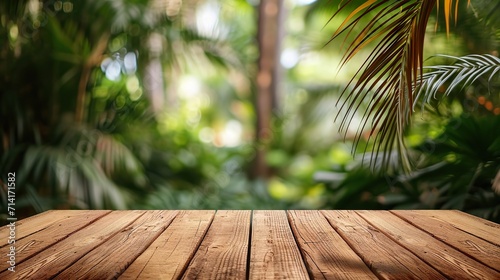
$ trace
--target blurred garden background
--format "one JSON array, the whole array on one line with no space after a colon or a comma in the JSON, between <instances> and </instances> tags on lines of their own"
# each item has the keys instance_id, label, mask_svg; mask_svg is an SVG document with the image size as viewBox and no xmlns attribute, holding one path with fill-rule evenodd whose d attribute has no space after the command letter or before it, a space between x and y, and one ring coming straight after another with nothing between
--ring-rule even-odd
<instances>
[{"instance_id":1,"label":"blurred garden background","mask_svg":"<svg viewBox=\"0 0 500 280\"><path fill-rule=\"evenodd\" d=\"M330 39L352 10L345 9L332 18L341 1L313 0L26 0L0 2L0 112L1 124L0 167L2 180L1 207L7 209L7 172L16 173L16 211L19 218L52 209L458 209L498 222L500 218L500 34L499 2L486 0L454 1L452 20L447 33L442 4L430 16L424 41L424 64L441 73L441 80L428 79L428 88L421 87L422 97L411 117L411 125L403 133L413 166L406 171L396 158L383 166L372 162L378 155L369 137L380 132L362 121L373 99L367 98L348 109L342 106L344 88L348 93L354 84L349 83L376 45L370 41L344 68L340 66L346 47L342 38ZM363 16L352 32L362 34L363 28L379 13L375 10ZM346 1L358 8L370 0ZM353 120L343 128L340 121L346 115ZM392 159L395 152L387 149L382 153Z\"/></svg>"}]
</instances>

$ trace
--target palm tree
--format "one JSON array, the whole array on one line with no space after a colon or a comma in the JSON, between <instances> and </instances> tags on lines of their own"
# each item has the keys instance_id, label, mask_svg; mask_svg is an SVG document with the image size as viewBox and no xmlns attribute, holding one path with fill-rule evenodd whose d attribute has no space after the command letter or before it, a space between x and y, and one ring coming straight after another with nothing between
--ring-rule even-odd
<instances>
[{"instance_id":1,"label":"palm tree","mask_svg":"<svg viewBox=\"0 0 500 280\"><path fill-rule=\"evenodd\" d=\"M399 1L383 0L371 0L361 1L350 0L341 2L338 11L331 17L336 19L341 11L350 11L331 38L330 42L341 36L345 36L344 43L348 42L342 61L343 67L364 48L375 46L342 94L345 101L341 103L338 117L341 121L341 130L345 132L352 120L355 113L362 103L369 104L365 113L355 142L359 142L365 127L372 126L369 136L373 141L375 154L385 150L381 157L372 156L371 164L379 163L386 167L390 161L390 152L394 147L399 151L400 161L408 171L411 165L403 138L405 130L410 123L413 110L418 102L429 100L429 96L434 96L437 87L445 82L455 73L455 78L450 88L464 82L471 84L478 76L487 75L491 78L499 71L498 58L489 55L458 58L461 63L449 68L453 72L446 74L441 72L441 78L437 79L438 73L432 72L424 75L424 40L429 20L435 7L444 11L446 33L450 31L450 21L454 18L456 23L459 7L459 1L447 0L403 0ZM468 4L476 14L485 15L481 19L489 25L497 21L491 12L500 9L500 3L496 1L469 1ZM360 22L368 17L370 19L368 24L360 28ZM479 64L485 67L470 67ZM362 30L356 33L357 27ZM340 112L348 112L340 116ZM436 70L435 66L429 70ZM425 92L425 96L420 93Z\"/></svg>"}]
</instances>

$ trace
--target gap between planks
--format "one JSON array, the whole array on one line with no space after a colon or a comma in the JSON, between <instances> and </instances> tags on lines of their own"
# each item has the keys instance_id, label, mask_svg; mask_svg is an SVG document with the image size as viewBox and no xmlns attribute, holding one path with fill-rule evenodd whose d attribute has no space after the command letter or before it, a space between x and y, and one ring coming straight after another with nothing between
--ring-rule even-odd
<instances>
[{"instance_id":1,"label":"gap between planks","mask_svg":"<svg viewBox=\"0 0 500 280\"><path fill-rule=\"evenodd\" d=\"M249 234L247 249L247 257L245 278L250 280L250 274L251 264L250 259L251 261L252 248L253 222L254 212L256 211L251 211L250 214Z\"/></svg>"}]
</instances>

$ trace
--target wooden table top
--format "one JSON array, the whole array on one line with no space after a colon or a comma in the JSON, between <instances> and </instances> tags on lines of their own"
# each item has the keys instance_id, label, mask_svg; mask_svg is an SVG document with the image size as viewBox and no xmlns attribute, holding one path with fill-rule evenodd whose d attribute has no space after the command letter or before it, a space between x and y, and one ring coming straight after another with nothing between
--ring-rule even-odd
<instances>
[{"instance_id":1,"label":"wooden table top","mask_svg":"<svg viewBox=\"0 0 500 280\"><path fill-rule=\"evenodd\" d=\"M500 225L457 211L450 210L384 211L311 210L273 211L221 210L217 211L137 210L118 211L96 210L53 210L15 222L15 272L11 272L8 258L12 245L1 242L0 279L130 279L448 279L500 279ZM6 241L13 227L5 226L0 229L0 235Z\"/></svg>"}]
</instances>

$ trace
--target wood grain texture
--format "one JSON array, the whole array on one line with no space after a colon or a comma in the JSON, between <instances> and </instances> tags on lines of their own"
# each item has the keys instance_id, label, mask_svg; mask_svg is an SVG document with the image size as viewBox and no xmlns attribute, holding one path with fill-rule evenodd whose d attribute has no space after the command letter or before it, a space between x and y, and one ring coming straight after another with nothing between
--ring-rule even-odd
<instances>
[{"instance_id":1,"label":"wood grain texture","mask_svg":"<svg viewBox=\"0 0 500 280\"><path fill-rule=\"evenodd\" d=\"M446 276L453 279L500 279L500 273L473 259L450 246L442 242L391 213L386 211L359 211L358 213L367 221L375 227L389 236L399 244L411 251Z\"/></svg>"},{"instance_id":2,"label":"wood grain texture","mask_svg":"<svg viewBox=\"0 0 500 280\"><path fill-rule=\"evenodd\" d=\"M500 246L500 225L484 219L456 210L441 210L439 211L433 211L432 215L448 222L456 228L474 235L498 246Z\"/></svg>"},{"instance_id":3,"label":"wood grain texture","mask_svg":"<svg viewBox=\"0 0 500 280\"><path fill-rule=\"evenodd\" d=\"M253 216L251 242L251 249L249 279L310 279L288 223L286 211L275 211L254 211Z\"/></svg>"},{"instance_id":4,"label":"wood grain texture","mask_svg":"<svg viewBox=\"0 0 500 280\"><path fill-rule=\"evenodd\" d=\"M24 238L16 240L16 262L20 263L26 259L42 251L48 247L67 237L71 234L90 224L105 215L111 212L106 210L86 211L75 211L70 210L66 211L49 212L54 215L47 215L39 216L40 220L35 220L31 219L23 223L16 229L16 233L24 234ZM6 262L0 262L0 271L6 270L10 265ZM6 256L8 248L0 248L0 255ZM32 231L32 223L37 230L30 234L26 235L26 232ZM55 219L49 219L51 216ZM41 224L42 221L46 224Z\"/></svg>"},{"instance_id":5,"label":"wood grain texture","mask_svg":"<svg viewBox=\"0 0 500 280\"><path fill-rule=\"evenodd\" d=\"M131 224L121 230L106 241L95 248L59 274L54 279L64 280L69 279L98 279L103 280L110 279L114 279L118 276L163 232L176 216L179 211L147 211L140 217Z\"/></svg>"},{"instance_id":6,"label":"wood grain texture","mask_svg":"<svg viewBox=\"0 0 500 280\"><path fill-rule=\"evenodd\" d=\"M215 214L214 210L206 210L204 211L183 211L179 213L175 219L165 231L150 245L148 249L139 256L125 271L118 279L179 279L197 250L211 223Z\"/></svg>"},{"instance_id":7,"label":"wood grain texture","mask_svg":"<svg viewBox=\"0 0 500 280\"><path fill-rule=\"evenodd\" d=\"M216 215L203 241L186 271L184 275L183 279L245 279L247 262L248 248L250 233L250 221L251 211L219 210Z\"/></svg>"},{"instance_id":8,"label":"wood grain texture","mask_svg":"<svg viewBox=\"0 0 500 280\"><path fill-rule=\"evenodd\" d=\"M456 230L453 225L433 215L437 211L421 211L401 210L399 211L392 211L393 213L432 235L436 238L442 241L460 251L465 253L470 256L488 266L500 272L500 247L468 233L460 230Z\"/></svg>"},{"instance_id":9,"label":"wood grain texture","mask_svg":"<svg viewBox=\"0 0 500 280\"><path fill-rule=\"evenodd\" d=\"M78 231L43 251L24 261L16 266L16 272L5 271L0 274L0 279L43 279L52 278L92 250L132 223L144 213L144 211L114 211L92 223L92 227L86 227Z\"/></svg>"},{"instance_id":10,"label":"wood grain texture","mask_svg":"<svg viewBox=\"0 0 500 280\"><path fill-rule=\"evenodd\" d=\"M289 211L288 214L290 224L296 240L300 248L307 265L309 272L314 279L377 279L363 261L349 246L342 238L330 225L326 219L317 211L302 211Z\"/></svg>"},{"instance_id":11,"label":"wood grain texture","mask_svg":"<svg viewBox=\"0 0 500 280\"><path fill-rule=\"evenodd\" d=\"M391 239L368 223L353 211L321 211L332 226L374 272L382 279L446 279L443 275L438 272L409 251L396 243Z\"/></svg>"}]
</instances>

